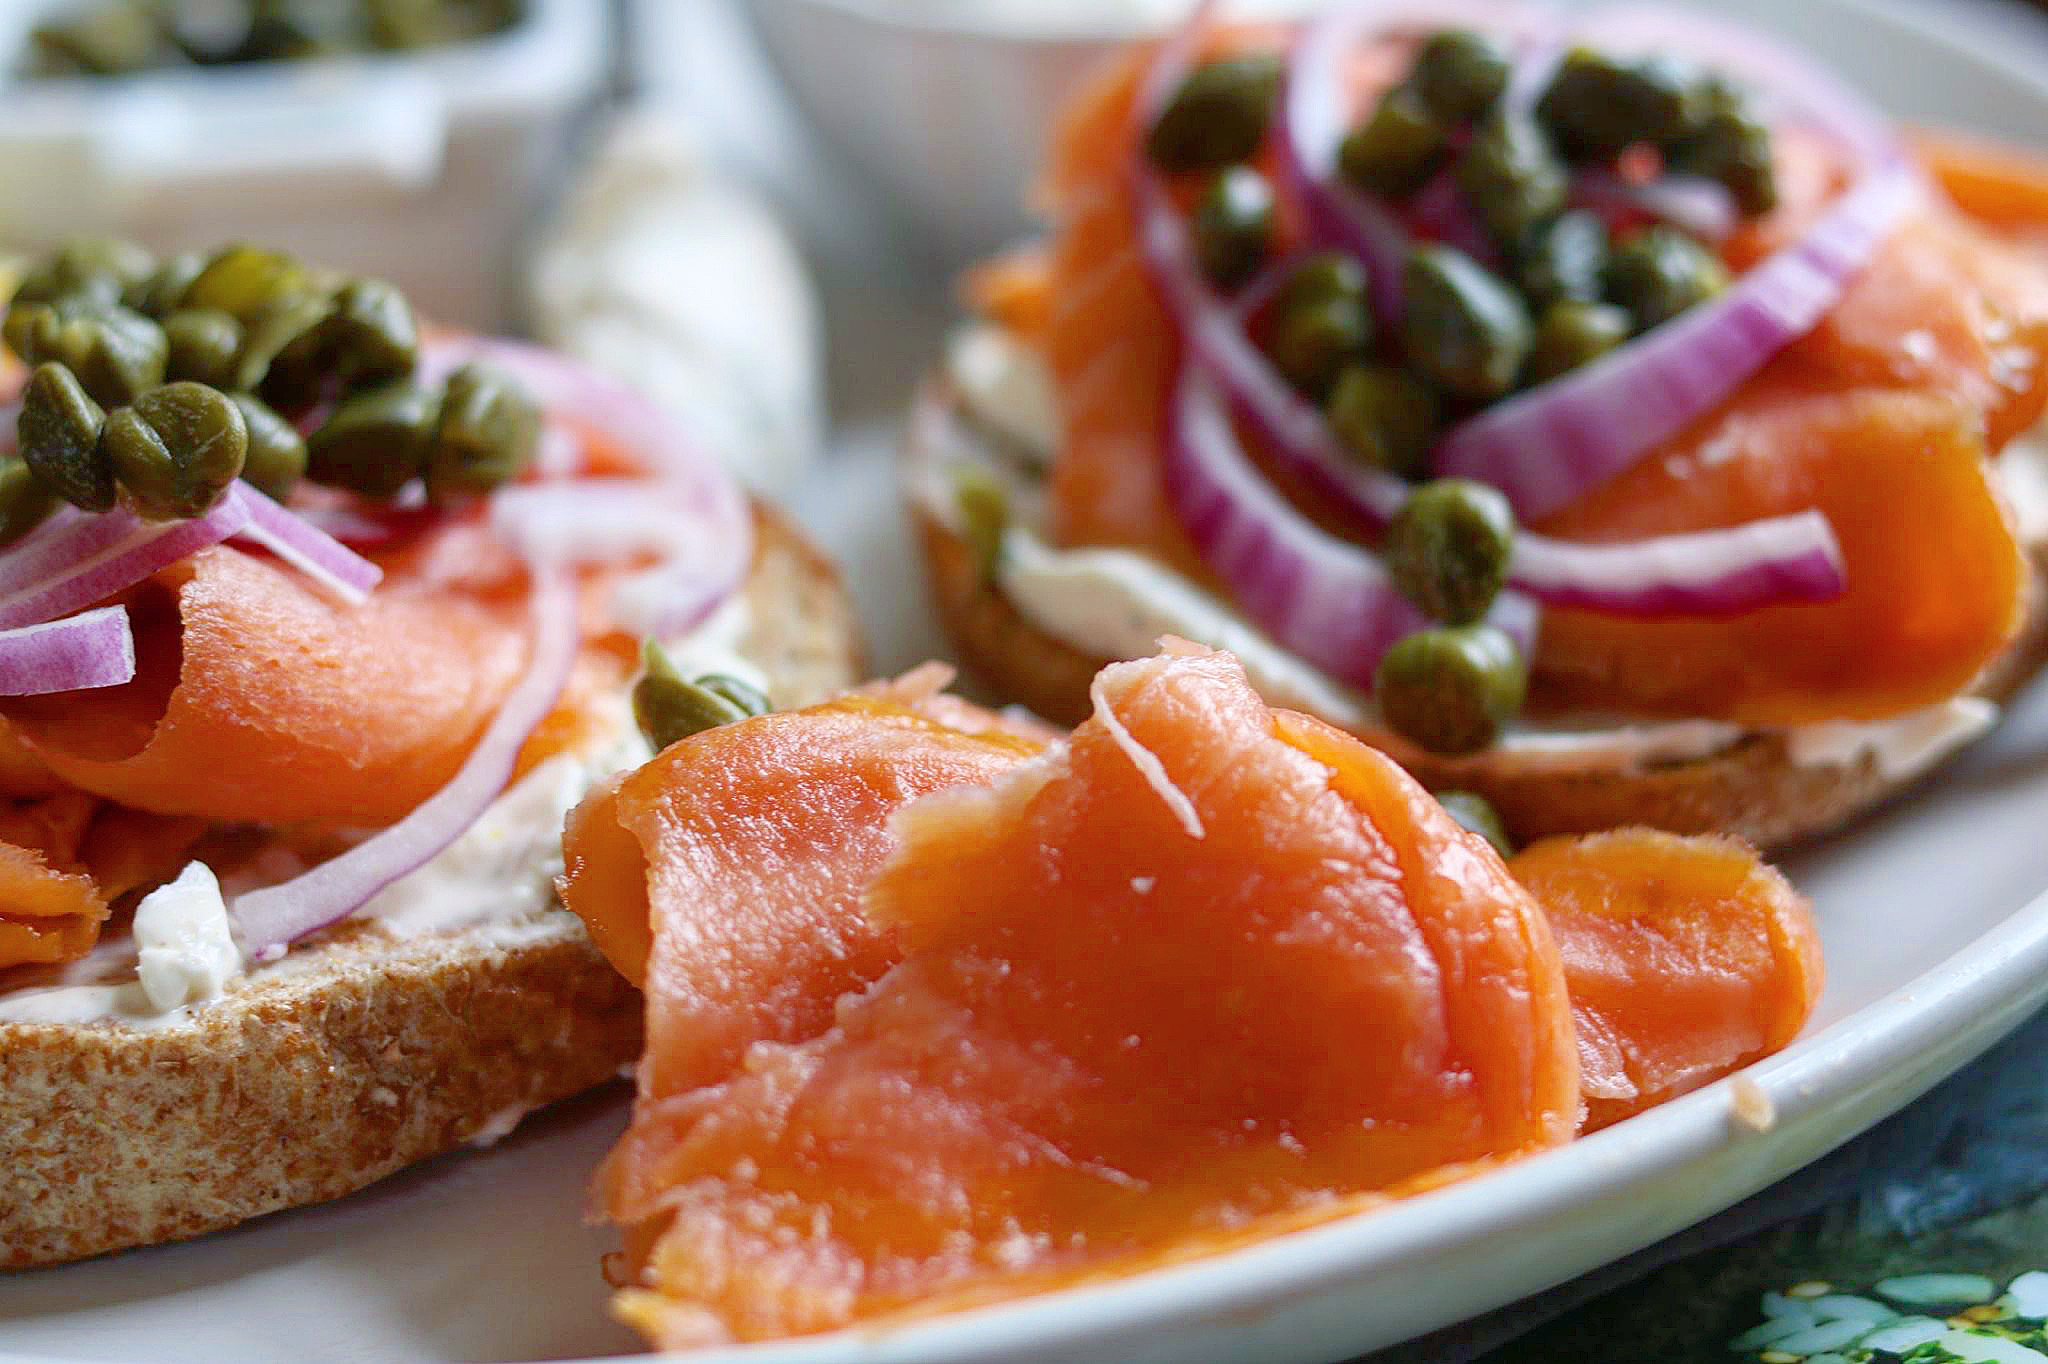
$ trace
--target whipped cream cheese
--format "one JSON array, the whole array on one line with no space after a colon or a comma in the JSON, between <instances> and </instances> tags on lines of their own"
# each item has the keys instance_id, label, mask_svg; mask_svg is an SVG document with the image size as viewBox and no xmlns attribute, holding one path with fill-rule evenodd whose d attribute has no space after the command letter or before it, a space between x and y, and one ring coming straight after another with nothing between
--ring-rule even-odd
<instances>
[{"instance_id":1,"label":"whipped cream cheese","mask_svg":"<svg viewBox=\"0 0 2048 1364\"><path fill-rule=\"evenodd\" d=\"M536 765L498 797L468 830L425 865L388 886L352 916L398 939L486 928L508 947L561 931L579 922L556 899L553 880L563 872L561 834L568 811L604 778L646 762L652 755L623 694L604 709L596 738L579 750L556 755ZM109 1023L138 1030L188 1025L206 1002L301 970L301 953L247 970L231 935L227 905L212 870L196 862L138 904L131 941L108 942L56 974L54 983L0 992L0 1023ZM697 630L667 646L680 669L690 676L719 671L766 690L767 678L737 650L751 621L745 600L737 595L721 605Z\"/></svg>"},{"instance_id":2,"label":"whipped cream cheese","mask_svg":"<svg viewBox=\"0 0 2048 1364\"><path fill-rule=\"evenodd\" d=\"M1135 552L1115 549L1056 549L1022 516L1005 531L999 581L1006 595L1035 626L1094 656L1133 657L1150 654L1161 634L1175 634L1238 655L1255 687L1274 704L1310 711L1346 728L1374 723L1373 702L1268 638L1232 607L1163 565ZM1792 763L1809 766L1848 766L1869 756L1886 780L1902 780L1923 771L1991 726L1999 708L1984 698L1959 697L1877 723L1827 723L1760 730L1715 720L1633 721L1623 717L1588 717L1584 723L1514 726L1491 752L1513 754L1519 764L1556 769L1630 769L1707 757L1756 734L1782 734ZM967 327L947 349L945 371L977 421L1011 437L1034 432L1046 451L1056 446L1057 423L1039 361L995 327ZM1994 467L2024 538L2048 536L2048 422L2012 442ZM960 425L933 423L921 430L946 464L992 465L988 443ZM924 476L912 489L941 520L957 525L947 479ZM1040 369L1038 385L1018 379L1018 370ZM1396 739L1387 746L1397 759L1404 756ZM1013 484L1018 471L994 469Z\"/></svg>"}]
</instances>

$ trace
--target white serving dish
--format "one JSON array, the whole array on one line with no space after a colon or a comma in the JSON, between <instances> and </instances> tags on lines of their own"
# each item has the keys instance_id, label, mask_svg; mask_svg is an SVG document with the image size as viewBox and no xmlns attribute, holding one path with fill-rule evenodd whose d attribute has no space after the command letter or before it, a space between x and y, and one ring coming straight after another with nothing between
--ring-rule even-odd
<instances>
[{"instance_id":1,"label":"white serving dish","mask_svg":"<svg viewBox=\"0 0 2048 1364\"><path fill-rule=\"evenodd\" d=\"M599 92L606 65L606 13L599 0L529 0L528 15L501 35L411 54L154 72L123 78L14 79L20 46L37 16L64 7L44 0L6 0L0 4L0 233L0 247L29 248L80 231L127 234L160 249L212 246L227 238L280 243L317 260L392 279L432 316L475 326L501 325L512 315L517 252L547 168L560 156L569 118Z\"/></svg>"},{"instance_id":2,"label":"white serving dish","mask_svg":"<svg viewBox=\"0 0 2048 1364\"><path fill-rule=\"evenodd\" d=\"M1501 1304L1654 1241L1766 1185L1911 1100L2042 1004L2048 982L2048 688L2036 686L1994 735L1912 797L1786 863L1818 905L1829 966L1828 988L1805 1038L1747 1074L1775 1114L1764 1131L1742 1123L1728 1082L1504 1171L1379 1212L1183 1267L910 1327L692 1356L706 1364L1241 1364L1323 1364ZM633 1349L633 1338L607 1318L596 1260L609 1238L580 1224L584 1180L624 1119L619 1094L544 1114L494 1149L446 1158L335 1205L289 1213L201 1241L0 1281L0 1358L164 1364L293 1358L364 1363L593 1357ZM1997 39L1956 19L1890 17L1866 0L1800 0L1778 16L1901 112L2020 134L2047 124L2048 37ZM836 455L797 492L796 510L846 563L885 670L917 661L929 635L892 494L888 432L841 431Z\"/></svg>"}]
</instances>

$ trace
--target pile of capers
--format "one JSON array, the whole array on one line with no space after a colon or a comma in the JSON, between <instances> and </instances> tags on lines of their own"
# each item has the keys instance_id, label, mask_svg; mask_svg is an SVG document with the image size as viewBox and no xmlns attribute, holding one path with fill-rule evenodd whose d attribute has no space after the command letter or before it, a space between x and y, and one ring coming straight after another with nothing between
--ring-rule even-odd
<instances>
[{"instance_id":1,"label":"pile of capers","mask_svg":"<svg viewBox=\"0 0 2048 1364\"><path fill-rule=\"evenodd\" d=\"M0 545L20 538L61 500L98 513L121 502L142 516L159 520L203 516L238 477L280 499L302 478L385 499L419 479L430 501L441 505L486 492L523 470L538 442L539 412L514 382L480 365L463 366L434 388L415 382L419 329L405 296L388 283L315 270L285 253L244 244L160 261L132 243L88 237L67 242L27 270L0 325L0 337L32 370L21 402L19 456L0 462ZM309 438L294 420L325 412Z\"/></svg>"},{"instance_id":2,"label":"pile of capers","mask_svg":"<svg viewBox=\"0 0 2048 1364\"><path fill-rule=\"evenodd\" d=\"M523 0L104 0L81 9L70 9L35 26L30 33L29 74L50 76L123 75L156 68L301 59L360 52L413 50L485 36L513 25L524 11Z\"/></svg>"}]
</instances>

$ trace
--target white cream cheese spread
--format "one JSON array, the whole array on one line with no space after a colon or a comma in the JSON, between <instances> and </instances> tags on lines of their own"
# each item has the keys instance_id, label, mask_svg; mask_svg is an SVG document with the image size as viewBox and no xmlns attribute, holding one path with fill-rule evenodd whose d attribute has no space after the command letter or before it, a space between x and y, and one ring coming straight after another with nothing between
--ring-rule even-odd
<instances>
[{"instance_id":1,"label":"white cream cheese spread","mask_svg":"<svg viewBox=\"0 0 2048 1364\"><path fill-rule=\"evenodd\" d=\"M204 862L190 862L177 878L144 896L136 909L132 932L137 951L137 978L151 1006L159 1013L217 997L229 981L243 973L243 958L232 932L228 911L216 876Z\"/></svg>"},{"instance_id":2,"label":"white cream cheese spread","mask_svg":"<svg viewBox=\"0 0 2048 1364\"><path fill-rule=\"evenodd\" d=\"M1135 657L1150 653L1161 634L1175 634L1238 655L1255 687L1274 704L1310 711L1345 727L1371 723L1372 701L1268 638L1238 612L1171 569L1130 550L1052 548L1024 516L1004 533L999 580L1006 597L1037 627L1096 657ZM1494 751L1513 754L1521 765L1569 769L1632 769L1711 756L1756 733L1782 733L1794 764L1845 767L1870 756L1886 780L1908 779L1983 732L1995 721L1999 707L1980 697L1959 697L1879 722L1815 724L1764 731L1713 720L1636 721L1621 717L1589 717L1584 724L1513 727ZM978 421L1016 439L1033 435L1051 449L1058 429L1042 374L1036 383L1017 377L1039 362L991 326L966 328L947 349L946 374ZM2048 424L2014 441L1997 463L2001 485L2024 537L2048 535ZM989 464L991 456L970 430L933 424L921 434L947 440L941 457L949 463ZM956 516L945 479L926 476L913 489L935 513L950 523ZM997 470L1015 485L1023 477L1016 470Z\"/></svg>"}]
</instances>

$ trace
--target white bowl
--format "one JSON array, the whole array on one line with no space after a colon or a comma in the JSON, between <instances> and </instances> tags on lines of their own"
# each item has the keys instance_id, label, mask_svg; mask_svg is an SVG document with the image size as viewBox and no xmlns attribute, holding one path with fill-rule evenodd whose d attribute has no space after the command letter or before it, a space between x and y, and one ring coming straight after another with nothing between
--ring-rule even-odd
<instances>
[{"instance_id":1,"label":"white bowl","mask_svg":"<svg viewBox=\"0 0 2048 1364\"><path fill-rule=\"evenodd\" d=\"M485 327L506 321L517 248L546 169L557 157L569 117L599 92L605 61L605 15L597 0L530 0L525 18L502 34L416 53L149 72L129 77L16 80L0 74L0 185L0 244L24 249L82 230L132 236L164 250L212 246L229 237L278 243L328 263L393 279L431 316ZM0 73L10 72L34 17L60 7L51 0L0 0Z\"/></svg>"}]
</instances>

